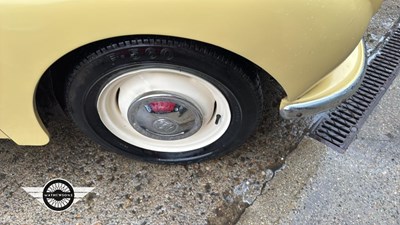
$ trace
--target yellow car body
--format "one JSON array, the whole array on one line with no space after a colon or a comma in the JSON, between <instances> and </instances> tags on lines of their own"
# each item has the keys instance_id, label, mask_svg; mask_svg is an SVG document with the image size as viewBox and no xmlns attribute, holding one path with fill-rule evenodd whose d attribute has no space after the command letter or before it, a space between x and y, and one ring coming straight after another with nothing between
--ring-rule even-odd
<instances>
[{"instance_id":1,"label":"yellow car body","mask_svg":"<svg viewBox=\"0 0 400 225\"><path fill-rule=\"evenodd\" d=\"M66 54L80 47L98 40L127 35L162 35L196 40L226 49L249 60L267 72L278 81L288 96L281 102L281 109L288 106L321 100L349 88L358 79L365 64L364 47L360 41L371 18L380 6L382 0L219 0L43 0L0 0L0 138L8 138L21 145L43 145L49 142L49 136L38 115L35 107L35 90L40 79L50 66Z\"/></svg>"}]
</instances>

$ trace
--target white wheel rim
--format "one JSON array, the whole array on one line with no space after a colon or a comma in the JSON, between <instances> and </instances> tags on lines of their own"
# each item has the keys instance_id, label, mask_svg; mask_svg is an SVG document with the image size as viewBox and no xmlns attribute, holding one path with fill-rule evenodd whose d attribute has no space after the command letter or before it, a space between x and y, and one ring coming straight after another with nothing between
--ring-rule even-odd
<instances>
[{"instance_id":1,"label":"white wheel rim","mask_svg":"<svg viewBox=\"0 0 400 225\"><path fill-rule=\"evenodd\" d=\"M97 109L101 120L110 132L122 140L130 144L147 150L172 153L185 152L201 148L209 145L216 141L225 133L229 126L231 119L231 114L229 104L223 94L213 85L207 81L199 77L189 73L172 69L160 68L149 68L130 71L119 76L110 81L101 91L97 103ZM195 119L197 125L192 125L191 133L186 135L182 132L173 140L162 140L164 135L158 135L159 140L137 128L136 123L132 123L132 118L135 118L136 114L132 115L132 106L141 105L139 101L148 98L152 98L160 93L164 97L181 104L192 105L191 107L187 107ZM161 117L159 113L153 115Z\"/></svg>"}]
</instances>

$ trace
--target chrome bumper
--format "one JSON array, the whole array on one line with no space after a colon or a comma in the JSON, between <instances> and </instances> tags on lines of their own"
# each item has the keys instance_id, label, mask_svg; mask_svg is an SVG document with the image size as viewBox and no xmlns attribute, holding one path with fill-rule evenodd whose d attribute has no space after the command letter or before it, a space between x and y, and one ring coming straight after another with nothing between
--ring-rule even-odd
<instances>
[{"instance_id":1,"label":"chrome bumper","mask_svg":"<svg viewBox=\"0 0 400 225\"><path fill-rule=\"evenodd\" d=\"M299 118L301 117L313 115L330 109L335 107L344 101L355 93L361 84L365 73L366 67L365 45L363 45L364 54L363 55L364 59L361 67L352 82L347 84L346 86L339 90L329 95L321 97L313 100L303 101L299 100L292 103L288 102L284 103L283 104L284 100L282 101L280 110L280 114L282 118L289 119Z\"/></svg>"}]
</instances>

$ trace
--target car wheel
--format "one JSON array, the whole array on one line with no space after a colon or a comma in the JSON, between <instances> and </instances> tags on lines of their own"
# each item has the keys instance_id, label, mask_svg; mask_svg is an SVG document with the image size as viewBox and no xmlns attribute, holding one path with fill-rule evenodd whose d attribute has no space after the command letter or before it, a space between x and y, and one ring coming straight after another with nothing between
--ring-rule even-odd
<instances>
[{"instance_id":1,"label":"car wheel","mask_svg":"<svg viewBox=\"0 0 400 225\"><path fill-rule=\"evenodd\" d=\"M262 94L257 74L247 75L235 60L223 51L196 42L177 39L151 38L136 38L99 47L97 51L83 59L68 79L65 93L68 112L77 125L89 136L107 149L115 150L146 161L166 163L182 163L197 162L212 157L219 156L236 148L245 141L255 128L261 117L262 111Z\"/></svg>"}]
</instances>

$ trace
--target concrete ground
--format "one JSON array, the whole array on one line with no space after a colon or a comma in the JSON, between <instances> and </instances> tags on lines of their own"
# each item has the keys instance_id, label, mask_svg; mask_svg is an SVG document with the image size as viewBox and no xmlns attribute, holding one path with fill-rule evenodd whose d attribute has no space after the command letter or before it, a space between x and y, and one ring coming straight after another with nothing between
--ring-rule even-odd
<instances>
[{"instance_id":1,"label":"concrete ground","mask_svg":"<svg viewBox=\"0 0 400 225\"><path fill-rule=\"evenodd\" d=\"M308 224L341 223L345 224L400 223L398 210L399 194L399 151L396 147L399 143L399 116L394 108L398 107L399 83L398 78L346 154L341 155L308 138L302 139L311 123L312 118L295 121L285 121L279 118L276 112L268 112L262 125L247 143L231 155L198 164L169 166L145 163L125 158L119 155L105 151L84 136L54 106L44 111L44 118L52 136L52 142L44 147L24 147L7 140L0 140L0 224L180 224ZM42 186L51 179L60 177L68 180L75 186L96 187L92 192L66 212L56 213L48 210L20 187ZM399 15L398 0L385 0L383 8L371 25L366 36L369 48L374 48ZM379 114L379 110L387 114Z\"/></svg>"},{"instance_id":2,"label":"concrete ground","mask_svg":"<svg viewBox=\"0 0 400 225\"><path fill-rule=\"evenodd\" d=\"M246 209L238 224L354 224L400 224L400 112L396 109L400 109L400 77L399 75L361 130L357 138L351 145L345 154L338 153L311 138L304 138L297 149L288 157L284 169L276 175L276 178L267 183L262 195L258 196L253 205Z\"/></svg>"}]
</instances>

